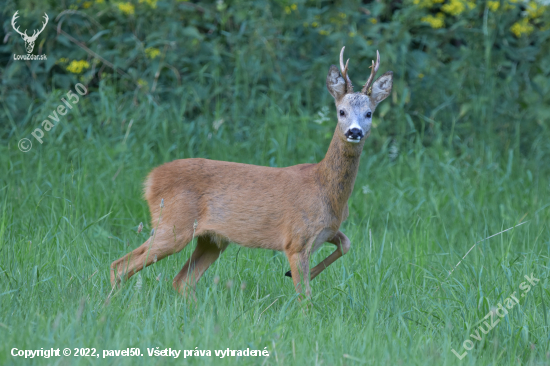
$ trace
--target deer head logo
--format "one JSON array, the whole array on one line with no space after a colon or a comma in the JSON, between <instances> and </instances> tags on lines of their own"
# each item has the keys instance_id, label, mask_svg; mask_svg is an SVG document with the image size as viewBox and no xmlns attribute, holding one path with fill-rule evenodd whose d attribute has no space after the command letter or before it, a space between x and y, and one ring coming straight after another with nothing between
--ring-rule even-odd
<instances>
[{"instance_id":1,"label":"deer head logo","mask_svg":"<svg viewBox=\"0 0 550 366\"><path fill-rule=\"evenodd\" d=\"M35 30L34 31L31 37L26 34L27 29L23 32L19 31L19 27L16 28L16 23L15 25L16 20L18 17L18 11L16 11L12 18L12 22L11 23L14 30L21 35L25 43L26 51L30 54L33 50L35 42L38 36L44 29L48 22L48 17L46 12L44 16L45 20L42 27L39 31Z\"/></svg>"}]
</instances>

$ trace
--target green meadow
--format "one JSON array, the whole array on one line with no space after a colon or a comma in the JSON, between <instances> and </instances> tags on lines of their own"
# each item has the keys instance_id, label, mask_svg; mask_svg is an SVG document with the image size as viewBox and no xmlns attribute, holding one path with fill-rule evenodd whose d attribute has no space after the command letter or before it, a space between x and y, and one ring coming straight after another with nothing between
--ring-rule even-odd
<instances>
[{"instance_id":1,"label":"green meadow","mask_svg":"<svg viewBox=\"0 0 550 366\"><path fill-rule=\"evenodd\" d=\"M0 93L0 364L5 365L385 365L550 365L550 135L548 31L538 28L524 37L510 30L526 8L492 10L484 1L454 18L447 13L444 30L410 16L433 8L379 3L288 3L252 1L235 3L127 2L135 9L99 1L79 8L62 27L115 67L111 68L62 35L56 35L54 18L64 10L58 3L41 6L25 1L7 6L1 18L8 30L13 11L27 9L20 21L39 24L41 13L47 10L51 21L42 53L48 53L48 62L10 60L12 53L25 53L23 41L16 35L1 47L2 83ZM393 69L395 79L392 95L375 110L373 131L365 144L355 188L349 202L350 216L340 229L351 239L351 250L311 282L312 298L299 302L291 280L283 274L290 269L284 253L230 245L199 282L195 301L178 295L171 283L195 248L196 239L182 251L151 265L113 291L110 284L110 263L144 243L154 227L143 194L143 180L152 168L171 160L196 157L278 167L318 162L324 157L336 125L336 109L325 85L326 74L344 43L356 89L368 78L370 61L379 48L382 60L379 74ZM88 91L48 132L43 126L77 82L86 85ZM60 349L60 356L24 358L14 351ZM227 349L268 351L270 357L218 354L214 352ZM326 244L310 258L313 266L330 254L335 246ZM139 349L141 356L114 355L114 350ZM153 351L178 350L179 357L148 354ZM25 153L17 145L25 137L33 144ZM153 33L144 34L164 14L166 18ZM98 21L113 36L107 41L99 28ZM42 128L42 144L31 134ZM182 42L180 50L162 41ZM333 15L349 24L331 22Z\"/></svg>"}]
</instances>

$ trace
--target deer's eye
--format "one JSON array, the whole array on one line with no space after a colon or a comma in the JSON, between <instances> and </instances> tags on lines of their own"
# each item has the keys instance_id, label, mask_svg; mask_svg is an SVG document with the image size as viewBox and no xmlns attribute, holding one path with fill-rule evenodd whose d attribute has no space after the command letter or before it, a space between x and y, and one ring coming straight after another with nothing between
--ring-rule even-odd
<instances>
[{"instance_id":1,"label":"deer's eye","mask_svg":"<svg viewBox=\"0 0 550 366\"><path fill-rule=\"evenodd\" d=\"M340 116L345 116L345 111L344 110L340 110L339 114L340 112Z\"/></svg>"},{"instance_id":2,"label":"deer's eye","mask_svg":"<svg viewBox=\"0 0 550 366\"><path fill-rule=\"evenodd\" d=\"M367 111L366 118L371 118L372 114L370 111L368 113Z\"/></svg>"}]
</instances>

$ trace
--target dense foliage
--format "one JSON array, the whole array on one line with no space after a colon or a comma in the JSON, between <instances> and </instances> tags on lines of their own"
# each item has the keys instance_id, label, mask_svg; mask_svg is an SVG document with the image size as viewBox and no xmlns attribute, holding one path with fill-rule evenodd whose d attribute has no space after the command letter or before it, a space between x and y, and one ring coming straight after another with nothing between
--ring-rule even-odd
<instances>
[{"instance_id":1,"label":"dense foliage","mask_svg":"<svg viewBox=\"0 0 550 366\"><path fill-rule=\"evenodd\" d=\"M550 109L549 7L542 2L513 0L491 1L462 0L348 1L265 1L199 2L143 0L130 2L104 1L38 2L23 0L8 1L2 12L5 36L0 51L2 81L0 119L11 121L11 127L2 131L3 138L26 133L39 123L44 102L53 90L65 91L79 81L90 87L95 98L89 101L89 111L97 111L102 86L111 87L120 98L116 104L130 107L145 103L157 105L175 104L181 107L177 123L197 121L206 128L205 134L219 131L210 124L220 120L233 127L225 139L239 138L239 130L254 127L270 107L276 106L283 114L312 116L320 114L320 123L328 113L326 106L330 97L323 87L328 65L336 63L340 48L346 44L346 56L350 58L350 73L355 83L363 83L367 78L371 61L378 49L383 57L381 71L394 70L396 80L391 102L381 106L381 136L402 139L413 130L422 131L421 142L428 144L443 135L446 142L488 136L506 151L511 147L529 151L536 144L537 136L547 132ZM50 23L38 40L34 53L47 55L47 61L13 61L13 54L25 54L23 41L11 28L10 19L17 9L22 16L17 20L27 28L39 27L44 11L50 15ZM147 123L136 116L137 125Z\"/></svg>"}]
</instances>

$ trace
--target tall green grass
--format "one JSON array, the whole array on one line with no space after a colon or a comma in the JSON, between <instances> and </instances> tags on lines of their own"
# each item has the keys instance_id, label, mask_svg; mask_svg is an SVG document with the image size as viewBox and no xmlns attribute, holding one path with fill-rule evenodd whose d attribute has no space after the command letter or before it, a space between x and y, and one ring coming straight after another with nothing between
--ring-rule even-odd
<instances>
[{"instance_id":1,"label":"tall green grass","mask_svg":"<svg viewBox=\"0 0 550 366\"><path fill-rule=\"evenodd\" d=\"M312 282L311 308L297 301L291 280L283 275L289 268L283 253L230 246L199 282L196 304L175 293L170 283L190 255L195 243L144 270L111 295L109 264L145 241L151 229L147 205L142 198L142 180L153 167L176 158L201 157L273 166L319 161L323 157L335 126L331 105L325 122L316 123L316 112L289 113L267 98L264 117L251 124L223 122L216 131L212 123L226 116L182 120L185 107L171 102L133 106L132 101L117 93L116 87L107 83L83 98L75 109L26 154L16 149L16 136L0 149L0 163L4 172L0 177L0 365L181 364L183 360L147 356L146 348L199 349L268 349L271 357L186 358L188 364L343 365L457 365L462 364L495 365L514 364L543 365L549 363L549 310L550 200L548 139L541 135L526 154L515 144L504 150L489 133L481 140L448 143L449 136L439 133L429 148L420 143L422 132L403 122L403 134L388 139L375 128L365 147L350 207L350 216L342 229L352 241L352 250ZM513 293L531 272L541 280L499 324L479 341L461 362L450 350L462 353L462 345L491 308ZM138 346L145 357L20 359L10 356L12 349L70 348L122 349ZM29 117L41 121L59 102L60 94L55 93ZM313 256L312 263L320 262L333 248L329 244ZM528 223L486 241L482 239L522 222ZM449 276L449 272L475 242L479 243ZM375 122L380 126L385 122L376 111ZM34 125L18 134L29 137ZM142 234L136 232L139 222L146 224Z\"/></svg>"},{"instance_id":2,"label":"tall green grass","mask_svg":"<svg viewBox=\"0 0 550 366\"><path fill-rule=\"evenodd\" d=\"M0 365L89 365L209 364L322 365L472 365L549 365L550 170L548 29L543 29L550 12L530 21L536 28L532 34L516 38L509 28L524 17L526 3L503 1L499 11L489 11L485 1L459 16L446 15L445 29L433 29L419 19L441 9L439 1L426 8L409 2L299 2L294 11L289 2L248 1L205 3L157 1L134 2L135 14L127 15L118 8L118 2L42 2L8 2L0 17L5 29L11 29L10 18L18 8L28 29L47 11L51 20L34 52L48 54L48 63L12 62L12 53L22 53L22 40L12 35L0 47L0 169ZM366 143L347 221L341 228L352 241L352 250L313 281L311 306L297 301L291 280L283 275L290 268L283 253L230 246L199 282L196 303L176 294L170 283L193 251L195 243L141 272L111 294L109 264L145 241L152 227L142 192L142 180L152 168L173 159L199 157L279 167L322 160L335 128L335 111L323 81L343 44L350 59L350 73L357 86L366 79L376 49L382 54L381 72L394 70L395 80L393 94L375 111L373 132ZM515 292L531 273L541 281L460 361L451 351L463 352L462 345L491 309ZM98 351L139 347L145 357L20 359L11 356L11 349L94 348ZM148 358L147 348L187 349L269 349L270 358ZM30 135L79 81L90 90L53 130L45 132L41 145ZM116 66L116 72L56 31L62 20L62 29ZM77 60L91 64L82 74L72 74L66 67ZM35 146L26 154L17 149L20 138L29 138ZM314 265L334 249L328 244L311 258ZM157 48L161 54L153 59L144 50ZM146 225L142 233L136 233L140 221ZM512 230L483 240L513 226Z\"/></svg>"}]
</instances>

